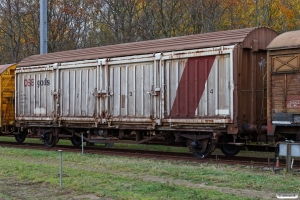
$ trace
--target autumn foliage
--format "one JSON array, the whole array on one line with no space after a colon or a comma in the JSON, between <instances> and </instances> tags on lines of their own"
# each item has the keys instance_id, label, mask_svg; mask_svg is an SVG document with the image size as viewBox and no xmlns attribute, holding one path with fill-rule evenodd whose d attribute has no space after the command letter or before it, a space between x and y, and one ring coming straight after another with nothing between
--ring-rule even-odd
<instances>
[{"instance_id":1,"label":"autumn foliage","mask_svg":"<svg viewBox=\"0 0 300 200\"><path fill-rule=\"evenodd\" d=\"M259 26L264 26L269 27L280 33L292 30L298 30L300 27L300 5L298 0L48 0L48 52L52 52L112 44L130 42L208 32ZM18 62L27 56L39 53L39 0L5 0L0 2L0 64Z\"/></svg>"}]
</instances>

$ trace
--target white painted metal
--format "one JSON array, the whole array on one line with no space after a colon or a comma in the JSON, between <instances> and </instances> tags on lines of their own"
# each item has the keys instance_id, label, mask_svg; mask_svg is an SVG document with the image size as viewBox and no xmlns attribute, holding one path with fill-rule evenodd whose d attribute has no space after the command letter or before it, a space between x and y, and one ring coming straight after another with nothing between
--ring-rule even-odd
<instances>
[{"instance_id":1,"label":"white painted metal","mask_svg":"<svg viewBox=\"0 0 300 200\"><path fill-rule=\"evenodd\" d=\"M149 123L154 122L158 124L165 122L170 123L231 123L233 112L233 46L220 47L174 52L165 52L154 54L113 58L63 63L57 63L53 65L37 66L16 69L17 89L16 93L17 103L16 118L24 120L32 120L53 119L53 114L57 114L58 119L68 122L79 121L83 123L96 121L100 123L110 122ZM199 104L195 110L195 115L186 119L171 118L170 114L173 105L179 113L179 102L174 106L175 97L179 95L177 89L181 78L188 79L188 77L182 77L188 58L208 56L216 55L216 57L211 70L205 83L205 88ZM36 80L50 80L50 87L38 87ZM24 87L24 79L34 79L35 85L31 87ZM198 90L188 91L197 94ZM56 95L58 98L56 103L54 100ZM187 90L182 94L187 96ZM209 122L205 121L210 118Z\"/></svg>"},{"instance_id":2,"label":"white painted metal","mask_svg":"<svg viewBox=\"0 0 300 200\"><path fill-rule=\"evenodd\" d=\"M96 102L97 94L95 94L96 88L97 88L96 83L97 83L95 75L97 70L97 66L90 66L92 67L79 68L81 67L70 69L60 69L60 75L59 79L61 80L59 87L61 91L60 100L60 117L82 117L95 118L96 108Z\"/></svg>"},{"instance_id":3,"label":"white painted metal","mask_svg":"<svg viewBox=\"0 0 300 200\"><path fill-rule=\"evenodd\" d=\"M150 119L152 111L151 112L152 107L151 102L152 102L153 94L152 88L153 88L154 71L153 58L151 62L141 63L137 63L137 62L119 65L110 65L110 90L114 95L110 96L111 103L110 114L113 118L128 117L133 118L133 117Z\"/></svg>"},{"instance_id":4,"label":"white painted metal","mask_svg":"<svg viewBox=\"0 0 300 200\"><path fill-rule=\"evenodd\" d=\"M16 77L17 81L17 96L16 102L17 106L16 115L22 117L32 117L47 118L52 117L53 107L53 100L52 96L53 88L50 86L53 85L53 73L48 68L44 68L38 72L17 73Z\"/></svg>"},{"instance_id":5,"label":"white painted metal","mask_svg":"<svg viewBox=\"0 0 300 200\"><path fill-rule=\"evenodd\" d=\"M230 75L230 68L229 61L230 57L229 54L224 54L226 55L221 55L216 57L207 81L206 88L207 93L206 94L208 95L206 104L207 110L208 108L206 115L211 117L220 116L224 117L228 116L232 113L219 112L217 111L224 110L231 110L231 106L230 104L231 100L233 97L230 93L230 88L229 88L227 83L234 79L232 75ZM202 103L200 100L200 104Z\"/></svg>"},{"instance_id":6,"label":"white painted metal","mask_svg":"<svg viewBox=\"0 0 300 200\"><path fill-rule=\"evenodd\" d=\"M230 119L233 119L233 87L232 83L233 83L232 57L231 50L227 50L225 53L220 55L219 52L209 53L209 55L216 55L212 68L209 74L207 74L208 78L205 84L205 88L198 106L195 111L195 115L192 117L203 117L208 119L212 119L218 117L230 117ZM177 107L175 108L177 113L180 105L175 105L173 104L178 104L179 101L175 102L175 97L180 94L177 94L179 81L182 79L185 81L186 77L182 77L184 68L186 67L187 57L192 57L191 52L186 56L183 51L180 55L184 59L171 59L177 56L176 54L172 54L172 57L164 56L165 60L163 61L166 63L165 78L166 90L167 90L165 102L166 107L165 109L167 117L169 116L173 106ZM203 68L197 68L195 70L197 74L200 69L204 73L208 73L204 68L207 68L208 62L206 60ZM199 90L194 90L195 95L196 97ZM186 95L185 93L181 93L181 95ZM183 119L182 121L187 121ZM208 53L204 53L207 55Z\"/></svg>"},{"instance_id":7,"label":"white painted metal","mask_svg":"<svg viewBox=\"0 0 300 200\"><path fill-rule=\"evenodd\" d=\"M227 62L227 63L225 64L230 66L229 76L231 76L230 80L228 86L229 84L230 96L229 100L230 102L230 112L231 110L230 115L232 120L233 118L233 108L234 104L233 99L234 86L233 73L234 66L233 65L233 47L230 51L230 58Z\"/></svg>"}]
</instances>

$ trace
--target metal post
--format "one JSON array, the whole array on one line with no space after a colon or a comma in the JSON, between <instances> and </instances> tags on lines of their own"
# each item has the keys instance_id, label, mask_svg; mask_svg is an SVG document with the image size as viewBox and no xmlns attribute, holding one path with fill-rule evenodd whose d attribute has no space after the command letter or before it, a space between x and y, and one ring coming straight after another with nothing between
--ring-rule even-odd
<instances>
[{"instance_id":1,"label":"metal post","mask_svg":"<svg viewBox=\"0 0 300 200\"><path fill-rule=\"evenodd\" d=\"M62 188L62 150L58 150L60 154L60 188Z\"/></svg>"},{"instance_id":2,"label":"metal post","mask_svg":"<svg viewBox=\"0 0 300 200\"><path fill-rule=\"evenodd\" d=\"M289 143L287 143L287 148L286 163L286 171L289 172L291 171L291 144Z\"/></svg>"},{"instance_id":3,"label":"metal post","mask_svg":"<svg viewBox=\"0 0 300 200\"><path fill-rule=\"evenodd\" d=\"M48 38L47 27L47 0L40 0L40 54L47 54L48 47L47 42Z\"/></svg>"},{"instance_id":4,"label":"metal post","mask_svg":"<svg viewBox=\"0 0 300 200\"><path fill-rule=\"evenodd\" d=\"M84 147L83 136L83 132L81 135L81 141L82 151L82 155L84 155Z\"/></svg>"}]
</instances>

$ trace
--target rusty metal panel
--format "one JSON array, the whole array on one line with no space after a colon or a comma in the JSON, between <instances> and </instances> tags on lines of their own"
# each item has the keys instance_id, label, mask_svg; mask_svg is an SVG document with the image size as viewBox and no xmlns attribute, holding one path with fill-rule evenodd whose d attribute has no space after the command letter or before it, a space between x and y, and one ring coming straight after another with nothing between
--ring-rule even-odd
<instances>
[{"instance_id":1,"label":"rusty metal panel","mask_svg":"<svg viewBox=\"0 0 300 200\"><path fill-rule=\"evenodd\" d=\"M28 69L28 70L17 71L16 76L16 91L16 100L17 108L16 112L17 118L31 117L35 117L43 119L44 118L53 118L54 108L54 100L53 96L54 86L55 85L54 80L54 75L51 68L46 67L41 67L36 70L32 70Z\"/></svg>"},{"instance_id":2,"label":"rusty metal panel","mask_svg":"<svg viewBox=\"0 0 300 200\"><path fill-rule=\"evenodd\" d=\"M278 34L274 31L270 29L264 27L260 27L250 32L241 44L242 44L243 48L252 49L252 51L267 50L267 47L270 43Z\"/></svg>"},{"instance_id":3,"label":"rusty metal panel","mask_svg":"<svg viewBox=\"0 0 300 200\"><path fill-rule=\"evenodd\" d=\"M239 127L243 124L256 124L261 121L266 119L266 94L266 86L267 88L266 79L266 71L267 67L266 58L266 51L260 51L254 52L249 49L241 49L242 57L243 59L240 61L238 70L238 77L237 77L239 85L238 92L239 92L238 96L239 102L238 109L238 113Z\"/></svg>"}]
</instances>

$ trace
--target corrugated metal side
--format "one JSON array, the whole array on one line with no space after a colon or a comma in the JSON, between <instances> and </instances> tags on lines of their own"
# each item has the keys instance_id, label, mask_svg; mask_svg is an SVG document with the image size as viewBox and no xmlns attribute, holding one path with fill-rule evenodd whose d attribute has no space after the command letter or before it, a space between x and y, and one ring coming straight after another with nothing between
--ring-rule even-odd
<instances>
[{"instance_id":1,"label":"corrugated metal side","mask_svg":"<svg viewBox=\"0 0 300 200\"><path fill-rule=\"evenodd\" d=\"M119 57L108 60L104 59L66 63L60 65L19 68L17 72L18 95L17 100L18 107L17 114L19 120L46 120L57 120L62 123L86 122L104 124L110 122L116 124L124 122L148 125L167 123L188 123L201 127L200 123L232 123L233 92L232 57L233 46L193 50L140 55L141 56ZM210 119L206 121L202 119Z\"/></svg>"},{"instance_id":2,"label":"corrugated metal side","mask_svg":"<svg viewBox=\"0 0 300 200\"><path fill-rule=\"evenodd\" d=\"M17 106L16 115L21 118L24 117L31 117L37 119L42 119L46 120L53 119L55 110L54 103L53 93L55 85L54 80L54 74L51 69L47 68L42 68L42 67L36 70L29 70L22 73L17 73L16 76L17 76L16 87L17 92L16 99Z\"/></svg>"},{"instance_id":3,"label":"corrugated metal side","mask_svg":"<svg viewBox=\"0 0 300 200\"><path fill-rule=\"evenodd\" d=\"M253 31L250 32L245 39L242 44L243 48L246 48L251 49L255 52L261 50L267 50L267 47L270 43L278 34L274 31L270 29L266 28L258 28Z\"/></svg>"},{"instance_id":4,"label":"corrugated metal side","mask_svg":"<svg viewBox=\"0 0 300 200\"><path fill-rule=\"evenodd\" d=\"M161 115L160 110L160 90L161 80L160 61L156 59L155 55L149 54L138 56L109 59L111 60L107 64L109 68L109 105L108 109L111 121L130 121L132 122L137 121L150 123L155 119L159 119Z\"/></svg>"},{"instance_id":5,"label":"corrugated metal side","mask_svg":"<svg viewBox=\"0 0 300 200\"><path fill-rule=\"evenodd\" d=\"M14 79L15 81L15 76L14 71L15 73L16 64L10 64L8 65L1 65L0 68L0 88L1 92L0 95L0 108L1 112L0 127L2 127L6 125L12 125L14 122L15 116L14 118L15 111L14 113L15 105L14 101L15 93L15 86Z\"/></svg>"},{"instance_id":6,"label":"corrugated metal side","mask_svg":"<svg viewBox=\"0 0 300 200\"><path fill-rule=\"evenodd\" d=\"M217 118L222 118L226 117L230 119L232 115L231 103L233 98L230 87L230 82L233 82L233 76L230 71L232 66L230 62L230 54L226 54L216 56L216 55L176 60L170 60L166 61L166 88L167 86L166 95L166 114L169 119L180 118L180 119L187 118L206 118L210 119Z\"/></svg>"},{"instance_id":7,"label":"corrugated metal side","mask_svg":"<svg viewBox=\"0 0 300 200\"><path fill-rule=\"evenodd\" d=\"M61 94L60 97L60 110L59 117L63 120L69 117L77 117L94 118L96 115L96 101L97 95L96 97L97 92L96 77L97 75L95 66L91 67L63 69L59 70L59 76L60 84L59 89Z\"/></svg>"},{"instance_id":8,"label":"corrugated metal side","mask_svg":"<svg viewBox=\"0 0 300 200\"><path fill-rule=\"evenodd\" d=\"M240 127L244 124L257 124L260 120L265 120L266 116L266 86L267 88L266 79L266 72L267 66L266 51L261 51L253 52L249 49L241 49L242 56L243 58L240 62L237 72L238 72L237 82L239 83L238 88L238 101L239 99L238 108L238 118Z\"/></svg>"},{"instance_id":9,"label":"corrugated metal side","mask_svg":"<svg viewBox=\"0 0 300 200\"><path fill-rule=\"evenodd\" d=\"M124 128L130 127L128 122L138 125L146 125L163 124L165 130L188 126L190 131L194 127L200 128L204 124L220 126L224 129L226 124L230 123L229 131L232 135L241 132L243 124L264 124L266 110L265 105L265 78L266 43L276 36L275 32L267 28L251 28L245 29L149 41L100 47L35 56L25 59L17 69L17 113L18 119L35 120L57 120L63 123L86 122L104 126L110 126L112 120L114 128L118 122ZM37 82L50 79L50 87L42 92L37 86ZM228 43L235 44L230 46L219 46ZM45 66L41 63L55 63ZM46 110L45 102L50 105ZM201 48L207 46L213 48Z\"/></svg>"},{"instance_id":10,"label":"corrugated metal side","mask_svg":"<svg viewBox=\"0 0 300 200\"><path fill-rule=\"evenodd\" d=\"M248 124L256 125L258 124L262 125L266 124L267 103L267 77L266 72L267 66L266 62L267 58L267 45L277 36L276 32L265 29L256 29L249 34L242 43L236 45L234 52L234 90L234 127L230 128L231 134L237 133L238 131L243 132L243 125Z\"/></svg>"},{"instance_id":11,"label":"corrugated metal side","mask_svg":"<svg viewBox=\"0 0 300 200\"><path fill-rule=\"evenodd\" d=\"M112 117L112 121L131 121L131 122L144 120L144 122L154 120L158 123L160 123L161 118L163 122L176 122L196 124L197 123L228 123L232 122L233 89L232 60L232 55L233 47L220 47L206 49L174 52L165 52L162 57L161 54L118 58L111 59L108 63L110 71L110 82L109 87L111 88L110 103L110 114ZM193 119L212 119L210 120L195 120ZM217 118L222 120L213 120Z\"/></svg>"}]
</instances>

